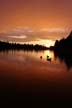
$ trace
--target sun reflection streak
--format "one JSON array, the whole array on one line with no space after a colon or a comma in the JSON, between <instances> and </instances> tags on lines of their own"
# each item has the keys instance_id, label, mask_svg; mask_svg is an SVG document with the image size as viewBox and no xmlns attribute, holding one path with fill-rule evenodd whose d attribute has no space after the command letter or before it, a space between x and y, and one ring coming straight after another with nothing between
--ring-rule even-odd
<instances>
[{"instance_id":1,"label":"sun reflection streak","mask_svg":"<svg viewBox=\"0 0 72 108\"><path fill-rule=\"evenodd\" d=\"M45 51L44 52L44 57L45 59L48 55L50 59L51 58L53 61L54 59L54 55L52 51L47 50Z\"/></svg>"}]
</instances>

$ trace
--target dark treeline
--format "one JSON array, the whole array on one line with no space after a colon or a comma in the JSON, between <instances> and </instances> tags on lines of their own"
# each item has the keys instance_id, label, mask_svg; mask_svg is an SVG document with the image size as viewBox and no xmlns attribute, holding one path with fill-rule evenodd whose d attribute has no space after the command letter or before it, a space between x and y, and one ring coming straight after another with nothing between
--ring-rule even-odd
<instances>
[{"instance_id":1,"label":"dark treeline","mask_svg":"<svg viewBox=\"0 0 72 108\"><path fill-rule=\"evenodd\" d=\"M64 61L67 66L67 67L69 70L72 66L72 30L68 37L64 39L64 38L59 41L57 39L53 48L52 46L52 50L54 51L55 57L57 57L61 60Z\"/></svg>"},{"instance_id":2,"label":"dark treeline","mask_svg":"<svg viewBox=\"0 0 72 108\"><path fill-rule=\"evenodd\" d=\"M71 32L67 38L65 40L64 38L59 41L57 39L54 46L54 49L64 53L65 52L69 51L72 52L72 30Z\"/></svg>"},{"instance_id":3,"label":"dark treeline","mask_svg":"<svg viewBox=\"0 0 72 108\"><path fill-rule=\"evenodd\" d=\"M10 50L28 50L32 51L33 50L39 51L40 50L46 50L48 48L46 47L41 45L35 44L37 45L29 44L20 44L12 43L1 41L0 42L0 51L4 51L7 50L5 51Z\"/></svg>"}]
</instances>

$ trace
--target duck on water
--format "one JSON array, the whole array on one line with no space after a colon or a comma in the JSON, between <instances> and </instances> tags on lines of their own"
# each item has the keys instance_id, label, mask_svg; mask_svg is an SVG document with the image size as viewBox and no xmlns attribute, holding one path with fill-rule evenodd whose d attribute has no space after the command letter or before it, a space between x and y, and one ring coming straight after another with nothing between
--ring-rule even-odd
<instances>
[{"instance_id":1,"label":"duck on water","mask_svg":"<svg viewBox=\"0 0 72 108\"><path fill-rule=\"evenodd\" d=\"M47 61L50 61L51 63L51 59L47 54Z\"/></svg>"},{"instance_id":2,"label":"duck on water","mask_svg":"<svg viewBox=\"0 0 72 108\"><path fill-rule=\"evenodd\" d=\"M51 63L51 59L47 54L47 61L50 61ZM40 56L40 60L41 59L44 57Z\"/></svg>"}]
</instances>

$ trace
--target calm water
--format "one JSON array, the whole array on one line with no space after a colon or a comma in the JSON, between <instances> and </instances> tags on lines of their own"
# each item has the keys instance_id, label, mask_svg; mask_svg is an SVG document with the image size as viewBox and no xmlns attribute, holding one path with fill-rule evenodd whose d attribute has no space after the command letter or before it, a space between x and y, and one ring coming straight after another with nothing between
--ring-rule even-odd
<instances>
[{"instance_id":1,"label":"calm water","mask_svg":"<svg viewBox=\"0 0 72 108\"><path fill-rule=\"evenodd\" d=\"M72 68L68 69L66 64L58 58L55 58L54 53L47 50L47 51L36 52L18 51L0 52L0 92L1 98L6 99L8 97L12 97L11 99L15 98L14 99L18 98L18 100L21 100L22 96L24 98L28 97L29 98L37 99L41 98L46 99L55 99L55 97L61 99L59 98L64 99L62 98L66 99L70 98L72 95ZM51 59L51 61L48 61L47 58L47 54ZM39 57L42 56L42 59Z\"/></svg>"}]
</instances>

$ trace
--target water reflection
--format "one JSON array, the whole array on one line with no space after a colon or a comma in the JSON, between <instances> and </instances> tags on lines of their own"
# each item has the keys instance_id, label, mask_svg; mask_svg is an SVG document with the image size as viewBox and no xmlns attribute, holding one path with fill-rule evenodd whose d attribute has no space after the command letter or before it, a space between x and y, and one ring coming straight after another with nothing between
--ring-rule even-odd
<instances>
[{"instance_id":1,"label":"water reflection","mask_svg":"<svg viewBox=\"0 0 72 108\"><path fill-rule=\"evenodd\" d=\"M10 94L12 94L14 87L14 91L16 90L18 98L19 99L21 100L21 97L23 100L25 96L25 100L26 98L26 97L30 95L35 97L38 96L38 98L37 99L42 96L44 100L45 98L43 96L47 97L48 99L52 99L57 96L57 100L58 98L58 96L62 96L62 97L66 95L71 96L72 96L72 77L72 72L68 72L68 69L67 71L64 59L65 60L66 59L62 58L62 62L60 62L60 58L57 54L56 56L55 53L48 50L44 51L37 52L33 51L16 51L0 52L0 87L2 90L3 94L7 96L11 96ZM46 59L51 59L51 61L50 61ZM8 98L10 99L12 97ZM11 87L11 92L10 90ZM70 91L71 89L71 93ZM15 95L14 96L15 98ZM23 98L22 97L23 95Z\"/></svg>"},{"instance_id":2,"label":"water reflection","mask_svg":"<svg viewBox=\"0 0 72 108\"><path fill-rule=\"evenodd\" d=\"M52 64L56 64L57 62L61 65L63 63L65 63L68 70L72 68L72 55L67 55L63 56L58 54L58 53L51 51L48 50L35 52L36 51L20 51L22 50L18 51L12 51L14 50L10 51L3 51L5 52L1 51L0 54L0 61L3 60L7 61L5 60L9 61L7 60L15 62L16 60L16 62L27 63L28 65L28 63L33 61L35 62L37 62L35 61L44 63L47 62L45 63L49 62L47 63L51 62Z\"/></svg>"},{"instance_id":3,"label":"water reflection","mask_svg":"<svg viewBox=\"0 0 72 108\"><path fill-rule=\"evenodd\" d=\"M41 60L46 61L51 61L49 62L54 61L54 53L51 51L47 50L45 51L42 53L41 52L40 58Z\"/></svg>"},{"instance_id":4,"label":"water reflection","mask_svg":"<svg viewBox=\"0 0 72 108\"><path fill-rule=\"evenodd\" d=\"M72 54L70 53L69 52L63 55L63 54L56 52L54 52L54 56L57 60L58 57L61 63L64 62L65 63L68 70L70 70L72 67Z\"/></svg>"}]
</instances>

